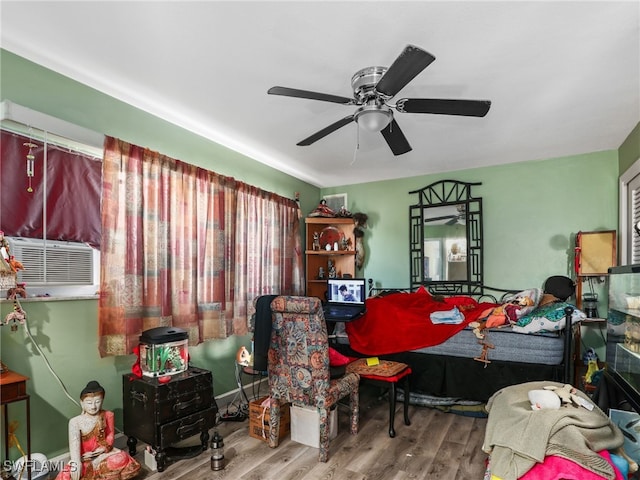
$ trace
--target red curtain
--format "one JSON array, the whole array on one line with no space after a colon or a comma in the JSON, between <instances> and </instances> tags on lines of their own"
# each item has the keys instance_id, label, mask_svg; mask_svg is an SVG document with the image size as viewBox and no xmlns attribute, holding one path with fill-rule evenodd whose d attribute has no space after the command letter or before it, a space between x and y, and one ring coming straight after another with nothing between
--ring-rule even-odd
<instances>
[{"instance_id":1,"label":"red curtain","mask_svg":"<svg viewBox=\"0 0 640 480\"><path fill-rule=\"evenodd\" d=\"M70 151L50 143L46 143L46 171L45 166L45 147L41 141L3 130L1 134L0 179L0 229L9 237L45 238L52 240L83 242L99 249L101 236L100 202L101 198L102 160L78 152ZM26 159L29 149L28 142L38 146L31 151L34 156L34 176L29 184L26 167ZM28 191L30 184L33 191Z\"/></svg>"}]
</instances>

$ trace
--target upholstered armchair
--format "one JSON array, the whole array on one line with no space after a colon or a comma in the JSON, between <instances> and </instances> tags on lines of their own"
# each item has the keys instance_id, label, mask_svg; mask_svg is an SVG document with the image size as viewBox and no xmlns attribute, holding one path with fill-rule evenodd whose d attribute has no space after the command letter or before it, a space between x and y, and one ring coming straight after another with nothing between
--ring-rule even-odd
<instances>
[{"instance_id":1,"label":"upholstered armchair","mask_svg":"<svg viewBox=\"0 0 640 480\"><path fill-rule=\"evenodd\" d=\"M320 301L317 297L287 296L278 296L271 302L272 316L272 327L271 340L268 356L268 375L271 399L270 416L271 422L269 444L272 448L278 446L280 421L280 405L288 403L297 406L312 406L317 409L320 424L319 461L326 462L328 458L329 446L329 410L341 399L348 396L351 420L351 434L357 434L359 417L359 374L349 373L337 379L330 379L329 347L327 330Z\"/></svg>"}]
</instances>

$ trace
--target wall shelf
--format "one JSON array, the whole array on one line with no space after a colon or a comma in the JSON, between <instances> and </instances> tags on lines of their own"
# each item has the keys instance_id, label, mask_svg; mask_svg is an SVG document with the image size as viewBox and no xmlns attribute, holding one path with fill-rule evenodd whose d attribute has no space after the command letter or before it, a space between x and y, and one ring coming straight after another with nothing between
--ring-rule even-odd
<instances>
[{"instance_id":1,"label":"wall shelf","mask_svg":"<svg viewBox=\"0 0 640 480\"><path fill-rule=\"evenodd\" d=\"M306 284L306 295L317 297L324 301L326 299L327 281L329 274L329 261L334 264L337 278L348 276L355 277L355 237L354 233L355 221L351 218L310 217L305 219L306 229L306 240L305 250L306 268L305 272ZM347 250L339 241L338 250L314 249L314 236L319 237L325 229L331 229L347 242ZM320 269L323 271L323 278L318 278Z\"/></svg>"}]
</instances>

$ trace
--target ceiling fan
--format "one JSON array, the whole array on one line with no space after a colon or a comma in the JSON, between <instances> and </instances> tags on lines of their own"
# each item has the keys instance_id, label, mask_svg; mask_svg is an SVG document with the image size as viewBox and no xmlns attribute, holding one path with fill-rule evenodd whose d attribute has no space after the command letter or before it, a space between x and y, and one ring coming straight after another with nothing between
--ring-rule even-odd
<instances>
[{"instance_id":1,"label":"ceiling fan","mask_svg":"<svg viewBox=\"0 0 640 480\"><path fill-rule=\"evenodd\" d=\"M435 60L434 56L416 46L407 45L390 67L375 66L363 68L354 74L351 81L353 92L352 98L279 86L269 88L268 94L302 98L358 106L355 112L322 129L301 141L297 145L308 146L353 121L371 131L380 131L394 155L400 155L413 150L393 116L393 109L402 113L438 114L483 117L489 112L491 101L484 100L402 98L394 104L387 103L414 78Z\"/></svg>"},{"instance_id":2,"label":"ceiling fan","mask_svg":"<svg viewBox=\"0 0 640 480\"><path fill-rule=\"evenodd\" d=\"M439 225L454 225L459 224L463 225L466 224L466 206L463 204L457 204L459 205L444 207L440 207L443 214L445 209L447 210L447 214L433 217L428 217L424 219L424 222L427 223L435 222ZM455 206L455 213L448 213L448 211L452 211Z\"/></svg>"},{"instance_id":3,"label":"ceiling fan","mask_svg":"<svg viewBox=\"0 0 640 480\"><path fill-rule=\"evenodd\" d=\"M457 211L457 215L452 215L450 219L444 225L466 224L466 209L464 204L460 204L456 206Z\"/></svg>"}]
</instances>

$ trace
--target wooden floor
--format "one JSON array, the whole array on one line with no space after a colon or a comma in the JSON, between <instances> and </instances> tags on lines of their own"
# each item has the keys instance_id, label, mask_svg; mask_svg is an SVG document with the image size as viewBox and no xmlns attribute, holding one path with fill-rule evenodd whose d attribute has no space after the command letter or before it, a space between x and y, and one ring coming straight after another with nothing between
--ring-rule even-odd
<instances>
[{"instance_id":1,"label":"wooden floor","mask_svg":"<svg viewBox=\"0 0 640 480\"><path fill-rule=\"evenodd\" d=\"M364 388L361 384L360 431L355 437L349 433L347 409L341 407L339 413L339 434L331 443L328 463L318 463L318 449L292 441L287 435L274 450L265 443L248 435L248 421L222 423L217 429L224 439L226 466L224 470L212 471L210 465L211 449L194 458L177 461L170 465L161 473L149 471L144 465L143 453L136 454L144 469L138 478L148 480L236 479L251 480L316 480L320 479L381 480L422 479L455 480L481 480L484 474L486 455L481 449L487 419L458 415L420 406L409 406L411 426L403 425L402 404L398 404L395 423L396 437L391 439L388 434L389 417L387 396L380 396L380 390Z\"/></svg>"}]
</instances>

